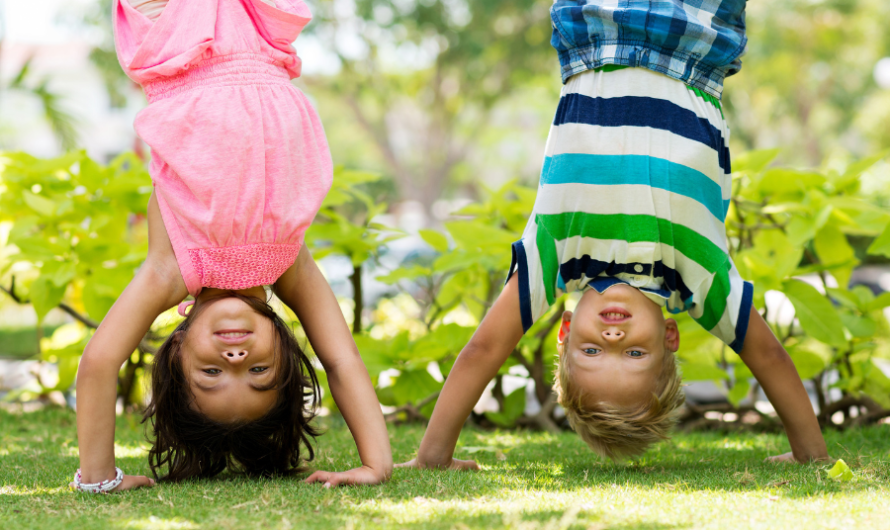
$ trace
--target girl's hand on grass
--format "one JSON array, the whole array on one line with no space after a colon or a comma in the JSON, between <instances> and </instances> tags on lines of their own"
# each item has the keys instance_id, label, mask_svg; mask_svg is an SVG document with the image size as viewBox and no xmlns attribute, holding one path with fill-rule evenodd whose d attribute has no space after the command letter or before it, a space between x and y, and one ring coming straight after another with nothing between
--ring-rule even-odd
<instances>
[{"instance_id":1,"label":"girl's hand on grass","mask_svg":"<svg viewBox=\"0 0 890 530\"><path fill-rule=\"evenodd\" d=\"M365 466L344 472L338 472L316 471L303 482L308 483L323 483L325 488L344 485L375 485L383 483L389 478L386 473Z\"/></svg>"},{"instance_id":2,"label":"girl's hand on grass","mask_svg":"<svg viewBox=\"0 0 890 530\"><path fill-rule=\"evenodd\" d=\"M398 468L436 469L464 471L479 471L479 466L475 461L469 460L458 460L452 458L448 464L440 465L432 465L420 462L416 457L408 462L394 465Z\"/></svg>"},{"instance_id":3,"label":"girl's hand on grass","mask_svg":"<svg viewBox=\"0 0 890 530\"><path fill-rule=\"evenodd\" d=\"M156 485L154 480L145 476L135 476L125 475L121 484L112 491L114 492L118 492L130 489L134 489L142 487L152 487Z\"/></svg>"},{"instance_id":4,"label":"girl's hand on grass","mask_svg":"<svg viewBox=\"0 0 890 530\"><path fill-rule=\"evenodd\" d=\"M117 493L125 490L143 487L152 487L156 485L154 480L145 476L136 476L124 475L122 483L111 492L113 493ZM69 487L74 488L75 486L73 482L69 483Z\"/></svg>"}]
</instances>

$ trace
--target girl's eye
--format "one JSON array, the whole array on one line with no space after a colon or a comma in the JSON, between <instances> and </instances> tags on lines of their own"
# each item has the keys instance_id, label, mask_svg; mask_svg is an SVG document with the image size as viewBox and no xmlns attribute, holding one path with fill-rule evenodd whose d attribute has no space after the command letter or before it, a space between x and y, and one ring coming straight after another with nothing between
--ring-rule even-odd
<instances>
[{"instance_id":1,"label":"girl's eye","mask_svg":"<svg viewBox=\"0 0 890 530\"><path fill-rule=\"evenodd\" d=\"M644 353L640 351L636 350L632 350L628 352L629 356L637 358L644 356Z\"/></svg>"},{"instance_id":2,"label":"girl's eye","mask_svg":"<svg viewBox=\"0 0 890 530\"><path fill-rule=\"evenodd\" d=\"M250 369L250 372L255 373L261 373L267 370L269 368L267 367L254 367Z\"/></svg>"},{"instance_id":3,"label":"girl's eye","mask_svg":"<svg viewBox=\"0 0 890 530\"><path fill-rule=\"evenodd\" d=\"M215 375L221 373L221 370L214 368L210 368L212 369L205 369L202 371L210 375Z\"/></svg>"},{"instance_id":4,"label":"girl's eye","mask_svg":"<svg viewBox=\"0 0 890 530\"><path fill-rule=\"evenodd\" d=\"M582 350L585 354L590 355L595 355L602 351L596 348L587 348L583 350Z\"/></svg>"}]
</instances>

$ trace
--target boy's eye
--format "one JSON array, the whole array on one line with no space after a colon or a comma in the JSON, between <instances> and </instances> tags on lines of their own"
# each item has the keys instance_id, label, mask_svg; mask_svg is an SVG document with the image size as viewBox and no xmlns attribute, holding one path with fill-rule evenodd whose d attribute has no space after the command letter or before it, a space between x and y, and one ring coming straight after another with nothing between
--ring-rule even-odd
<instances>
[{"instance_id":1,"label":"boy's eye","mask_svg":"<svg viewBox=\"0 0 890 530\"><path fill-rule=\"evenodd\" d=\"M590 355L594 355L599 354L601 350L597 348L587 348L582 350L585 354Z\"/></svg>"},{"instance_id":2,"label":"boy's eye","mask_svg":"<svg viewBox=\"0 0 890 530\"><path fill-rule=\"evenodd\" d=\"M269 368L264 366L262 367L252 367L250 370L250 372L255 373L261 373L267 370Z\"/></svg>"},{"instance_id":3,"label":"boy's eye","mask_svg":"<svg viewBox=\"0 0 890 530\"><path fill-rule=\"evenodd\" d=\"M628 352L629 356L637 358L644 356L644 353L640 351L636 350L632 350Z\"/></svg>"},{"instance_id":4,"label":"boy's eye","mask_svg":"<svg viewBox=\"0 0 890 530\"><path fill-rule=\"evenodd\" d=\"M220 369L213 368L209 369L205 369L202 371L210 375L215 375L221 373L221 371Z\"/></svg>"}]
</instances>

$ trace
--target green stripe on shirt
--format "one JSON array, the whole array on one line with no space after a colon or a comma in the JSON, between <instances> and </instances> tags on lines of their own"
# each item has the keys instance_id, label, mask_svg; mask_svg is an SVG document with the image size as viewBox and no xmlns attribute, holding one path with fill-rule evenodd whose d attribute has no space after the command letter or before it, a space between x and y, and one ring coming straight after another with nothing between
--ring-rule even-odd
<instances>
[{"instance_id":1,"label":"green stripe on shirt","mask_svg":"<svg viewBox=\"0 0 890 530\"><path fill-rule=\"evenodd\" d=\"M716 326L724 312L730 290L729 273L731 266L726 252L704 236L684 226L675 224L668 220L646 215L609 214L605 215L580 212L566 212L552 215L536 214L537 242L544 272L544 284L547 291L548 303L552 304L551 297L555 300L554 291L559 264L554 240L562 240L578 236L609 240L623 240L629 243L640 242L651 242L669 245L716 276L706 298L706 310L697 321L708 330ZM542 228L546 230L548 237L542 236Z\"/></svg>"}]
</instances>

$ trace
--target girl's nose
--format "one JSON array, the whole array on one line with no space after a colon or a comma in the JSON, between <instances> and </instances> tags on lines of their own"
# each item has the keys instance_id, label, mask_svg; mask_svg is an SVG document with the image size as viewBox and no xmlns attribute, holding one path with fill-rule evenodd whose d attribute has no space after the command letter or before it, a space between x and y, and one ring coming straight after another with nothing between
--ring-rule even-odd
<instances>
[{"instance_id":1,"label":"girl's nose","mask_svg":"<svg viewBox=\"0 0 890 530\"><path fill-rule=\"evenodd\" d=\"M609 328L602 332L604 339L608 342L615 342L620 340L624 337L625 333L621 330L616 328Z\"/></svg>"},{"instance_id":2,"label":"girl's nose","mask_svg":"<svg viewBox=\"0 0 890 530\"><path fill-rule=\"evenodd\" d=\"M244 350L234 351L227 350L222 352L222 355L224 359L232 364L238 364L242 362L246 359L248 355L248 351Z\"/></svg>"}]
</instances>

